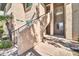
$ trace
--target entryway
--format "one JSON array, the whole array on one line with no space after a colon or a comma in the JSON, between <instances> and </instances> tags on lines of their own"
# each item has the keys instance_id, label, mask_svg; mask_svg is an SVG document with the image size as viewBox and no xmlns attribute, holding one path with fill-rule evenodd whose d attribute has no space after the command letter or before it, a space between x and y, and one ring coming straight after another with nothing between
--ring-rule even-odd
<instances>
[{"instance_id":1,"label":"entryway","mask_svg":"<svg viewBox=\"0 0 79 59\"><path fill-rule=\"evenodd\" d=\"M64 17L64 4L62 3L55 3L54 6L54 35L60 37L64 37L64 32L65 30L64 27L65 29L64 24L65 26L64 22L65 18Z\"/></svg>"}]
</instances>

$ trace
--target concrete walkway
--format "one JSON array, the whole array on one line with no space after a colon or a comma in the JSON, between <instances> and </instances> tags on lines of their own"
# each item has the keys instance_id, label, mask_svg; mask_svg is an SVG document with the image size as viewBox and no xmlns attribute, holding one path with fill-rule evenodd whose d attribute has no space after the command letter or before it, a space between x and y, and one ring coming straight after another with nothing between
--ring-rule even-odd
<instances>
[{"instance_id":1,"label":"concrete walkway","mask_svg":"<svg viewBox=\"0 0 79 59\"><path fill-rule=\"evenodd\" d=\"M46 43L39 42L38 45L37 45L33 48L40 54L44 56L73 56L72 52L62 48L56 47L50 44Z\"/></svg>"}]
</instances>

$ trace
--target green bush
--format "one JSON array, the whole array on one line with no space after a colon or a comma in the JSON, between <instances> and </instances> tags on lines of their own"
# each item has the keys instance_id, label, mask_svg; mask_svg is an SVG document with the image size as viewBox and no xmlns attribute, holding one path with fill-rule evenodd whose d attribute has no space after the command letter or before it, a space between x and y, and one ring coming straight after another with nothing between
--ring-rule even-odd
<instances>
[{"instance_id":1,"label":"green bush","mask_svg":"<svg viewBox=\"0 0 79 59\"><path fill-rule=\"evenodd\" d=\"M0 33L4 34L2 33L4 32L3 28L0 28Z\"/></svg>"},{"instance_id":2,"label":"green bush","mask_svg":"<svg viewBox=\"0 0 79 59\"><path fill-rule=\"evenodd\" d=\"M9 40L3 40L1 41L0 42L0 49L4 49L2 48L6 49L4 48L10 48L12 46L12 42Z\"/></svg>"},{"instance_id":3,"label":"green bush","mask_svg":"<svg viewBox=\"0 0 79 59\"><path fill-rule=\"evenodd\" d=\"M2 37L4 30L3 31L3 26L0 26L0 39Z\"/></svg>"},{"instance_id":4,"label":"green bush","mask_svg":"<svg viewBox=\"0 0 79 59\"><path fill-rule=\"evenodd\" d=\"M3 26L0 26L0 28L3 28Z\"/></svg>"},{"instance_id":5,"label":"green bush","mask_svg":"<svg viewBox=\"0 0 79 59\"><path fill-rule=\"evenodd\" d=\"M0 29L0 33L3 33L4 32L3 27L1 24Z\"/></svg>"},{"instance_id":6,"label":"green bush","mask_svg":"<svg viewBox=\"0 0 79 59\"><path fill-rule=\"evenodd\" d=\"M4 48L3 47L2 41L0 41L0 49Z\"/></svg>"},{"instance_id":7,"label":"green bush","mask_svg":"<svg viewBox=\"0 0 79 59\"><path fill-rule=\"evenodd\" d=\"M5 40L9 39L9 37L4 37L1 39Z\"/></svg>"}]
</instances>

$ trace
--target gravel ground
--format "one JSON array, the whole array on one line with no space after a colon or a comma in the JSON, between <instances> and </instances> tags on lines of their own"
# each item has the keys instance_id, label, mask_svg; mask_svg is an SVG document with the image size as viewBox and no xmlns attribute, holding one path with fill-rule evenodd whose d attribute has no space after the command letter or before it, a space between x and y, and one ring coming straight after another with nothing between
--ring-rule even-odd
<instances>
[{"instance_id":1,"label":"gravel ground","mask_svg":"<svg viewBox=\"0 0 79 59\"><path fill-rule=\"evenodd\" d=\"M8 51L2 50L0 52L0 56L18 56L17 50L18 49L14 47L14 48L7 50ZM37 54L37 55L36 54L36 53L31 50L31 51L28 52L21 56L23 56L41 56ZM73 51L72 49L73 56L79 56L79 52Z\"/></svg>"},{"instance_id":2,"label":"gravel ground","mask_svg":"<svg viewBox=\"0 0 79 59\"><path fill-rule=\"evenodd\" d=\"M19 56L18 54L18 52L17 47L13 47L9 49L0 49L0 56ZM41 56L39 54L32 49L30 49L30 50L21 55L20 56Z\"/></svg>"},{"instance_id":3,"label":"gravel ground","mask_svg":"<svg viewBox=\"0 0 79 59\"><path fill-rule=\"evenodd\" d=\"M9 49L0 49L0 56L18 56L18 51L17 46L15 46ZM26 52L22 55L20 56L42 56L40 55L35 51L34 50L33 48L31 49L30 50ZM73 56L79 56L79 51L75 51L71 50L72 54L73 52ZM71 49L68 49L66 50L70 50ZM55 46L57 47L56 44ZM66 46L66 48L67 48L67 47Z\"/></svg>"}]
</instances>

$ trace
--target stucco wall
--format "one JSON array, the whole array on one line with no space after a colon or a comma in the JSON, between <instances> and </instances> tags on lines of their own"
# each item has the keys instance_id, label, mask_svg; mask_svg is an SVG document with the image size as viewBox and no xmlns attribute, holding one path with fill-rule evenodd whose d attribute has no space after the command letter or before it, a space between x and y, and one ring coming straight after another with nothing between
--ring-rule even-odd
<instances>
[{"instance_id":1,"label":"stucco wall","mask_svg":"<svg viewBox=\"0 0 79 59\"><path fill-rule=\"evenodd\" d=\"M51 3L50 8L51 15L50 16L50 35L54 35L54 12L53 3Z\"/></svg>"},{"instance_id":2,"label":"stucco wall","mask_svg":"<svg viewBox=\"0 0 79 59\"><path fill-rule=\"evenodd\" d=\"M18 36L19 34L18 39L18 53L19 55L22 54L27 51L31 48L32 48L34 44L33 44L35 41L34 42L35 38L34 33L32 27L32 26L28 28L26 28L22 31L17 34Z\"/></svg>"},{"instance_id":3,"label":"stucco wall","mask_svg":"<svg viewBox=\"0 0 79 59\"><path fill-rule=\"evenodd\" d=\"M65 6L65 31L66 35L65 33L66 39L72 39L72 4L70 2L69 4L65 4L64 8Z\"/></svg>"},{"instance_id":4,"label":"stucco wall","mask_svg":"<svg viewBox=\"0 0 79 59\"><path fill-rule=\"evenodd\" d=\"M45 15L45 10L44 5L40 4L39 4L38 8L39 6L39 16L43 15L44 13ZM40 22L38 22L39 28L38 26L39 32L37 29L38 33L39 36L37 37L39 37L38 42L41 42L42 40L42 35L41 30L41 26ZM42 17L38 20L42 20L44 17L42 19Z\"/></svg>"},{"instance_id":5,"label":"stucco wall","mask_svg":"<svg viewBox=\"0 0 79 59\"><path fill-rule=\"evenodd\" d=\"M13 2L12 7L12 12L14 16L14 20L15 24L13 25L15 25L15 29L19 28L20 27L27 22L16 21L18 20L15 19L21 20L25 20L25 14L23 6L21 3L16 3L14 4Z\"/></svg>"},{"instance_id":6,"label":"stucco wall","mask_svg":"<svg viewBox=\"0 0 79 59\"><path fill-rule=\"evenodd\" d=\"M72 16L73 21L72 26L73 24L72 30L73 28L73 39L76 40L77 40L79 33L79 3L73 3L72 5L73 17Z\"/></svg>"}]
</instances>

